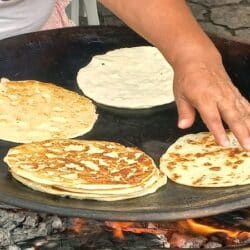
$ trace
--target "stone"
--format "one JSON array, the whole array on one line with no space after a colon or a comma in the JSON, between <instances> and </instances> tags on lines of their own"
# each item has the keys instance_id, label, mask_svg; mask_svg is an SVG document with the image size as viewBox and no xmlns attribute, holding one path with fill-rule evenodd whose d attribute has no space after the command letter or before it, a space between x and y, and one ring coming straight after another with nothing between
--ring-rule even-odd
<instances>
[{"instance_id":1,"label":"stone","mask_svg":"<svg viewBox=\"0 0 250 250\"><path fill-rule=\"evenodd\" d=\"M36 213L28 213L26 216L26 218L24 222L23 223L24 226L29 227L35 227L38 223L38 217Z\"/></svg>"},{"instance_id":2,"label":"stone","mask_svg":"<svg viewBox=\"0 0 250 250\"><path fill-rule=\"evenodd\" d=\"M16 245L11 245L7 247L7 250L21 250L21 248Z\"/></svg>"},{"instance_id":3,"label":"stone","mask_svg":"<svg viewBox=\"0 0 250 250\"><path fill-rule=\"evenodd\" d=\"M211 8L211 19L213 23L225 26L229 28L234 29L245 27L250 27L250 6L225 6L221 7Z\"/></svg>"},{"instance_id":4,"label":"stone","mask_svg":"<svg viewBox=\"0 0 250 250\"><path fill-rule=\"evenodd\" d=\"M238 40L243 42L248 43L250 44L250 28L248 29L244 29L236 30L235 32L238 39Z\"/></svg>"},{"instance_id":5,"label":"stone","mask_svg":"<svg viewBox=\"0 0 250 250\"><path fill-rule=\"evenodd\" d=\"M25 217L25 213L21 212L17 213L13 212L8 212L7 210L1 209L0 210L0 226L2 227L7 223L11 221L12 223L17 224L22 223L20 222L24 221Z\"/></svg>"},{"instance_id":6,"label":"stone","mask_svg":"<svg viewBox=\"0 0 250 250\"><path fill-rule=\"evenodd\" d=\"M0 227L0 247L3 247L11 245L13 243L10 236L10 232L8 230L4 229L1 229Z\"/></svg>"},{"instance_id":7,"label":"stone","mask_svg":"<svg viewBox=\"0 0 250 250\"><path fill-rule=\"evenodd\" d=\"M221 248L222 246L223 245L217 242L213 242L211 241L207 243L204 245L204 248L212 249L215 248L216 249L217 248Z\"/></svg>"},{"instance_id":8,"label":"stone","mask_svg":"<svg viewBox=\"0 0 250 250\"><path fill-rule=\"evenodd\" d=\"M207 6L211 7L212 6L219 6L229 4L237 4L241 2L243 0L189 0L189 2L197 3Z\"/></svg>"},{"instance_id":9,"label":"stone","mask_svg":"<svg viewBox=\"0 0 250 250\"><path fill-rule=\"evenodd\" d=\"M58 217L58 216L54 216L52 217L52 221L51 225L53 229L63 230L62 229L64 228L63 223L61 219L61 218Z\"/></svg>"},{"instance_id":10,"label":"stone","mask_svg":"<svg viewBox=\"0 0 250 250\"><path fill-rule=\"evenodd\" d=\"M190 3L189 6L191 9L193 14L196 18L198 20L204 20L202 21L206 20L206 14L208 14L208 11L204 6L197 4Z\"/></svg>"},{"instance_id":11,"label":"stone","mask_svg":"<svg viewBox=\"0 0 250 250\"><path fill-rule=\"evenodd\" d=\"M5 223L2 227L2 228L7 230L10 231L14 229L15 227L16 229L16 223L13 222L13 221L9 221Z\"/></svg>"},{"instance_id":12,"label":"stone","mask_svg":"<svg viewBox=\"0 0 250 250\"><path fill-rule=\"evenodd\" d=\"M211 23L207 22L200 22L201 25L205 32L206 31L208 33L218 35L216 36L229 39L233 39L234 38L233 34L224 27L220 26L217 26Z\"/></svg>"}]
</instances>

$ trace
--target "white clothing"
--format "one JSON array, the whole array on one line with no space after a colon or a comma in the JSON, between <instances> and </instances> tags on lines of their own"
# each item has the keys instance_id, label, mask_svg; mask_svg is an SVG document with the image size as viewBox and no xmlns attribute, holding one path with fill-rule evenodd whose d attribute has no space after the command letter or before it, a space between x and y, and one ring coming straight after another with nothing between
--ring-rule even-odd
<instances>
[{"instance_id":1,"label":"white clothing","mask_svg":"<svg viewBox=\"0 0 250 250\"><path fill-rule=\"evenodd\" d=\"M20 34L37 31L46 23L52 12L55 4L55 0L0 0L0 39L2 39Z\"/></svg>"}]
</instances>

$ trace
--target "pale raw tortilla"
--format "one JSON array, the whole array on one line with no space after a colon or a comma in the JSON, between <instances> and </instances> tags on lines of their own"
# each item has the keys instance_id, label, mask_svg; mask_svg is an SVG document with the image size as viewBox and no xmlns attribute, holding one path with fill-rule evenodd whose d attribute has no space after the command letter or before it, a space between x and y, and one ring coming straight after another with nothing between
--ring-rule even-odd
<instances>
[{"instance_id":1,"label":"pale raw tortilla","mask_svg":"<svg viewBox=\"0 0 250 250\"><path fill-rule=\"evenodd\" d=\"M88 98L81 96L76 93L57 86L53 84L40 82L32 80L22 81L10 81L7 79L2 79L0 83L0 139L13 142L26 143L35 141L39 141L56 138L71 138L79 136L86 133L91 130L97 118L96 110L94 105Z\"/></svg>"},{"instance_id":2,"label":"pale raw tortilla","mask_svg":"<svg viewBox=\"0 0 250 250\"><path fill-rule=\"evenodd\" d=\"M226 148L217 145L211 133L203 132L202 133L186 135L180 138L172 145L168 149L165 154L161 157L160 164L160 169L172 180L180 184L197 187L223 187L250 184L250 153L242 149L232 132L227 132L231 146Z\"/></svg>"},{"instance_id":3,"label":"pale raw tortilla","mask_svg":"<svg viewBox=\"0 0 250 250\"><path fill-rule=\"evenodd\" d=\"M129 108L133 109L148 108L165 104L170 103L174 101L173 88L173 78L174 76L173 69L160 52L155 47L147 46L140 46L142 47L125 48L114 50L102 55L97 55L93 57L90 63L79 71L77 77L77 83L84 94L98 103L119 108Z\"/></svg>"},{"instance_id":4,"label":"pale raw tortilla","mask_svg":"<svg viewBox=\"0 0 250 250\"><path fill-rule=\"evenodd\" d=\"M50 140L46 141L21 145L10 149L4 160L7 163L14 178L34 189L54 194L84 199L117 200L137 197L154 192L166 183L167 179L165 175L159 171L150 157L143 152L135 148L126 147L116 143L101 141L67 140Z\"/></svg>"}]
</instances>

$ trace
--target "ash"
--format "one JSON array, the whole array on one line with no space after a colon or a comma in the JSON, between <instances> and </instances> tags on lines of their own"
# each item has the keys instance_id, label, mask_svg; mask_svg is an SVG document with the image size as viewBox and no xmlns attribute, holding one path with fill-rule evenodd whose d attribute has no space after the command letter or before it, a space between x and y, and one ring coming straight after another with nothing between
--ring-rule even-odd
<instances>
[{"instance_id":1,"label":"ash","mask_svg":"<svg viewBox=\"0 0 250 250\"><path fill-rule=\"evenodd\" d=\"M95 250L139 250L150 249L152 250L185 248L186 249L214 249L229 246L238 246L231 249L250 249L248 248L240 248L241 244L250 244L250 239L246 239L246 242L226 242L223 238L218 235L214 235L210 237L188 235L175 229L171 223L172 228L168 234L151 234L147 233L137 234L130 232L124 232L125 239L119 239L113 235L112 229L107 227L107 223L93 220L86 220L79 218L71 218L30 211L0 204L0 249L13 250L33 250L38 249L44 250L49 249L70 250L78 249ZM238 214L232 218L237 217L243 226L249 222L249 218L243 220ZM153 228L157 224L151 223L141 223L149 228Z\"/></svg>"},{"instance_id":2,"label":"ash","mask_svg":"<svg viewBox=\"0 0 250 250\"><path fill-rule=\"evenodd\" d=\"M0 246L3 250L7 247L11 250L19 249L18 245L26 241L39 238L45 238L46 236L65 231L66 227L66 218L60 218L55 215L50 215L23 210L4 206L0 207Z\"/></svg>"}]
</instances>

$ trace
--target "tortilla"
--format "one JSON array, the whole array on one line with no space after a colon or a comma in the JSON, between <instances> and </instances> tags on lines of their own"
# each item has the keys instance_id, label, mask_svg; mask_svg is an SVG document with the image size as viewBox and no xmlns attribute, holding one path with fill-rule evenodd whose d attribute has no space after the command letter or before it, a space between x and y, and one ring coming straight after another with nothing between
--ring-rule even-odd
<instances>
[{"instance_id":1,"label":"tortilla","mask_svg":"<svg viewBox=\"0 0 250 250\"><path fill-rule=\"evenodd\" d=\"M71 138L79 136L88 132L91 130L97 118L94 104L87 98L79 95L76 93L49 83L45 83L32 80L22 81L10 81L5 79L0 82L0 139L13 142L24 143L60 138Z\"/></svg>"},{"instance_id":2,"label":"tortilla","mask_svg":"<svg viewBox=\"0 0 250 250\"><path fill-rule=\"evenodd\" d=\"M230 140L230 147L224 147L217 145L212 134L208 132L204 132L186 135L180 138L172 145L168 149L163 155L160 160L160 169L172 180L177 183L189 186L198 187L225 187L250 184L250 173L249 169L250 163L250 153L241 148L237 140L232 132L228 131L227 134Z\"/></svg>"},{"instance_id":3,"label":"tortilla","mask_svg":"<svg viewBox=\"0 0 250 250\"><path fill-rule=\"evenodd\" d=\"M46 185L43 185L39 183L33 182L30 180L14 174L12 172L12 176L17 180L26 186L31 188L34 190L59 196L63 197L67 197L77 199L83 200L86 199L90 200L109 201L115 201L128 199L135 198L143 196L148 195L155 192L162 186L166 184L166 177L162 173L154 184L140 191L134 192L135 193L123 194L119 194L119 192L116 194L103 195L99 194L93 194L86 192L87 193L72 192L55 187Z\"/></svg>"},{"instance_id":4,"label":"tortilla","mask_svg":"<svg viewBox=\"0 0 250 250\"><path fill-rule=\"evenodd\" d=\"M170 103L174 101L173 88L173 80L174 74L172 68L159 51L155 47L147 46L140 46L142 47L125 48L114 50L102 55L98 55L94 56L88 65L79 70L77 77L77 83L84 94L98 103L114 107L134 109L149 108Z\"/></svg>"},{"instance_id":5,"label":"tortilla","mask_svg":"<svg viewBox=\"0 0 250 250\"><path fill-rule=\"evenodd\" d=\"M156 166L151 158L143 152L135 148L126 147L117 143L101 141L67 140L49 140L47 141L39 142L21 145L10 149L4 160L8 165L13 176L15 178L26 185L36 190L63 196L68 196L80 199L117 200L137 197L154 192L168 181L166 176L162 174Z\"/></svg>"}]
</instances>

